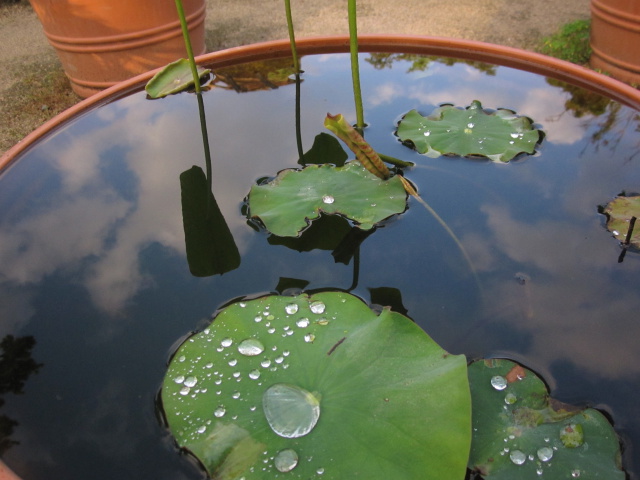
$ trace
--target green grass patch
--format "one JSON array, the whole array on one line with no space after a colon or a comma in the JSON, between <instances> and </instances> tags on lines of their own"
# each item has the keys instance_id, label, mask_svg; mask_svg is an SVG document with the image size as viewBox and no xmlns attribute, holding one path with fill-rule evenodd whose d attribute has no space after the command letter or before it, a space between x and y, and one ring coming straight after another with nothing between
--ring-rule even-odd
<instances>
[{"instance_id":1,"label":"green grass patch","mask_svg":"<svg viewBox=\"0 0 640 480\"><path fill-rule=\"evenodd\" d=\"M540 45L537 50L541 53L580 65L586 65L589 61L591 55L590 38L590 32L591 22L589 18L588 20L579 20L565 24L561 28L557 33L542 39Z\"/></svg>"}]
</instances>

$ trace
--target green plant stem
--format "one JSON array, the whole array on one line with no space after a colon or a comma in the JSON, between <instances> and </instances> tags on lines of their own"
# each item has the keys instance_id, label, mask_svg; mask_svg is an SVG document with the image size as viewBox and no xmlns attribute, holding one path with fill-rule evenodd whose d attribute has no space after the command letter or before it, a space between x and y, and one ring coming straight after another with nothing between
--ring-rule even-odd
<instances>
[{"instance_id":1,"label":"green plant stem","mask_svg":"<svg viewBox=\"0 0 640 480\"><path fill-rule=\"evenodd\" d=\"M185 45L194 81L196 94L201 92L200 81L195 61L192 47L189 34L188 27L184 10L181 0L175 0L177 10L180 21L182 31Z\"/></svg>"},{"instance_id":2,"label":"green plant stem","mask_svg":"<svg viewBox=\"0 0 640 480\"><path fill-rule=\"evenodd\" d=\"M300 73L296 72L295 77L296 90L295 113L296 140L299 159L302 159L304 155L302 143L301 126L301 82Z\"/></svg>"},{"instance_id":3,"label":"green plant stem","mask_svg":"<svg viewBox=\"0 0 640 480\"><path fill-rule=\"evenodd\" d=\"M212 165L206 121L204 105L201 93L200 79L198 74L192 47L185 14L181 0L175 0L177 10L180 21L181 27L194 82L195 89L198 102L201 129L206 167L206 175L209 191L212 191Z\"/></svg>"},{"instance_id":4,"label":"green plant stem","mask_svg":"<svg viewBox=\"0 0 640 480\"><path fill-rule=\"evenodd\" d=\"M297 52L294 29L291 8L290 4L290 0L284 0L288 30L293 60L296 75L300 73L300 67L299 60Z\"/></svg>"},{"instance_id":5,"label":"green plant stem","mask_svg":"<svg viewBox=\"0 0 640 480\"><path fill-rule=\"evenodd\" d=\"M209 191L212 191L212 164L211 157L205 113L204 104L201 92L196 92L198 102L201 131L203 142L204 153L206 166L206 176L208 184Z\"/></svg>"},{"instance_id":6,"label":"green plant stem","mask_svg":"<svg viewBox=\"0 0 640 480\"><path fill-rule=\"evenodd\" d=\"M359 71L358 52L357 23L357 15L356 0L348 0L348 13L349 25L350 43L351 65L356 115L356 127L362 132L364 125L364 121Z\"/></svg>"}]
</instances>

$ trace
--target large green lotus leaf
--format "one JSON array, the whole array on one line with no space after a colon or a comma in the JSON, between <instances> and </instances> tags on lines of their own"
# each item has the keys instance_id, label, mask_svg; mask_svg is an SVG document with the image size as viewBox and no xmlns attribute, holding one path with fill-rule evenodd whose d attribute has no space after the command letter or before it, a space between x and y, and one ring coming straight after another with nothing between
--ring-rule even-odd
<instances>
[{"instance_id":1,"label":"large green lotus leaf","mask_svg":"<svg viewBox=\"0 0 640 480\"><path fill-rule=\"evenodd\" d=\"M396 135L404 142L411 142L419 153L432 157L448 154L464 156L484 156L498 162L508 162L520 153L534 154L537 142L541 139L541 132L534 128L528 117L516 116L512 110L501 109L490 113L485 112L480 102L474 101L467 109L446 105L436 108L431 115L424 117L415 110L409 111L399 124Z\"/></svg>"},{"instance_id":2,"label":"large green lotus leaf","mask_svg":"<svg viewBox=\"0 0 640 480\"><path fill-rule=\"evenodd\" d=\"M178 444L198 458L213 478L221 480L286 478L299 479L460 480L465 475L471 437L471 407L465 357L449 355L409 319L386 308L377 315L358 298L343 292L324 292L309 296L269 296L231 304L222 310L209 327L185 340L172 358L162 388L161 399L168 424Z\"/></svg>"},{"instance_id":3,"label":"large green lotus leaf","mask_svg":"<svg viewBox=\"0 0 640 480\"><path fill-rule=\"evenodd\" d=\"M635 217L640 220L640 196L618 196L600 211L608 216L607 228L621 242L626 243L631 218ZM640 249L640 221L636 221L629 243L635 248Z\"/></svg>"},{"instance_id":4,"label":"large green lotus leaf","mask_svg":"<svg viewBox=\"0 0 640 480\"><path fill-rule=\"evenodd\" d=\"M180 59L167 65L153 76L146 85L145 89L150 98L160 98L172 94L180 92L194 85L194 80L189 61L186 59ZM197 72L200 79L211 72L208 70L197 66Z\"/></svg>"},{"instance_id":5,"label":"large green lotus leaf","mask_svg":"<svg viewBox=\"0 0 640 480\"><path fill-rule=\"evenodd\" d=\"M620 449L619 440L610 423L602 413L593 409L579 409L550 400L546 386L534 373L511 361L498 359L476 361L469 366L469 375L473 407L473 437L469 468L478 472L488 480L505 480L542 478L547 480L580 478L580 480L593 479L623 480L625 475L620 466Z\"/></svg>"},{"instance_id":6,"label":"large green lotus leaf","mask_svg":"<svg viewBox=\"0 0 640 480\"><path fill-rule=\"evenodd\" d=\"M377 223L395 214L402 213L406 208L406 192L399 177L395 176L387 180L383 180L370 173L357 162L347 162L343 167L335 167L331 165L310 165L300 170L287 169L279 173L273 181L263 185L253 185L249 195L249 209L252 217L258 217L270 232L279 236L296 236L323 212L330 214L340 214L357 223L362 230L371 229Z\"/></svg>"}]
</instances>

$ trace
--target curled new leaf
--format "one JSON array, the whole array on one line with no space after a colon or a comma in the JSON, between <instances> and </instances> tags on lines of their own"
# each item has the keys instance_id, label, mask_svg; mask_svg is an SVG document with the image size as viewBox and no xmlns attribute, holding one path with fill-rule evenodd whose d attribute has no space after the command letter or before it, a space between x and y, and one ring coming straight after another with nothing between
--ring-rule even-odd
<instances>
[{"instance_id":1,"label":"curled new leaf","mask_svg":"<svg viewBox=\"0 0 640 480\"><path fill-rule=\"evenodd\" d=\"M341 114L335 115L327 114L324 125L344 142L353 152L366 169L381 179L389 179L390 173L387 167L370 145L364 139L344 118Z\"/></svg>"}]
</instances>

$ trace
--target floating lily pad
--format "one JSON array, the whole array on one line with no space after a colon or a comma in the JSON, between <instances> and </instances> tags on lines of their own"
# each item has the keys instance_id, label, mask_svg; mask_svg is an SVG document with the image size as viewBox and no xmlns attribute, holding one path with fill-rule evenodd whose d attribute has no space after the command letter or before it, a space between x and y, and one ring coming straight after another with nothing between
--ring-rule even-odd
<instances>
[{"instance_id":1,"label":"floating lily pad","mask_svg":"<svg viewBox=\"0 0 640 480\"><path fill-rule=\"evenodd\" d=\"M372 229L376 224L393 215L401 213L406 209L406 192L398 175L385 181L370 173L358 162L347 162L343 167L335 167L331 165L311 165L299 170L288 169L280 172L274 180L266 184L253 186L249 195L249 210L252 217L258 217L270 232L279 236L296 236L323 212L329 214L340 214L357 223L358 227L364 230Z\"/></svg>"},{"instance_id":2,"label":"floating lily pad","mask_svg":"<svg viewBox=\"0 0 640 480\"><path fill-rule=\"evenodd\" d=\"M194 85L194 79L188 59L180 59L169 64L153 76L146 85L145 89L150 98L160 98L171 94L180 92ZM209 74L211 70L197 67L198 74L200 79Z\"/></svg>"},{"instance_id":3,"label":"floating lily pad","mask_svg":"<svg viewBox=\"0 0 640 480\"><path fill-rule=\"evenodd\" d=\"M405 115L398 127L397 135L403 142L412 144L418 152L433 157L450 154L464 156L483 156L497 162L508 162L520 153L534 154L537 143L541 140L541 132L533 127L531 120L523 116L517 116L512 110L500 109L494 112L486 112L479 101L473 101L471 105L465 109L447 105L436 108L431 115L424 117L414 109Z\"/></svg>"},{"instance_id":4,"label":"floating lily pad","mask_svg":"<svg viewBox=\"0 0 640 480\"><path fill-rule=\"evenodd\" d=\"M161 398L168 425L179 446L196 455L211 477L221 480L282 478L301 479L319 478L328 479L364 478L371 480L460 480L465 474L471 435L471 408L465 357L449 355L411 321L387 308L377 315L358 298L343 292L325 292L310 296L270 296L232 304L222 310L208 328L184 341L173 357L163 384Z\"/></svg>"},{"instance_id":5,"label":"floating lily pad","mask_svg":"<svg viewBox=\"0 0 640 480\"><path fill-rule=\"evenodd\" d=\"M607 223L607 229L621 242L626 243L629 229L630 221L633 217L640 219L640 196L618 196L601 210L601 213L606 214L608 218ZM635 223L629 244L636 249L640 249L640 220Z\"/></svg>"},{"instance_id":6,"label":"floating lily pad","mask_svg":"<svg viewBox=\"0 0 640 480\"><path fill-rule=\"evenodd\" d=\"M624 479L625 475L620 466L620 449L619 440L611 425L604 415L595 409L583 409L561 404L550 399L545 383L532 372L513 362L507 360L494 359L474 362L468 367L473 406L473 437L469 468L478 472L488 480L509 480L529 478L560 479Z\"/></svg>"}]
</instances>

